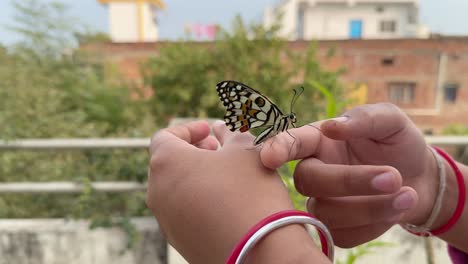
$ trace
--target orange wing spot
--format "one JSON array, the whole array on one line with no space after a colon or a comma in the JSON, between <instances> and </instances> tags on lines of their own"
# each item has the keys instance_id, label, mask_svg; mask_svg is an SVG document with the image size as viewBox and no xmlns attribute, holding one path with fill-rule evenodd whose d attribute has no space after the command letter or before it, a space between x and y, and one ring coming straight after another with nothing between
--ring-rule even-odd
<instances>
[{"instance_id":1,"label":"orange wing spot","mask_svg":"<svg viewBox=\"0 0 468 264\"><path fill-rule=\"evenodd\" d=\"M242 112L246 114L252 107L252 102L249 98L245 103L242 104L241 108Z\"/></svg>"},{"instance_id":2,"label":"orange wing spot","mask_svg":"<svg viewBox=\"0 0 468 264\"><path fill-rule=\"evenodd\" d=\"M256 113L260 112L258 111L260 110L251 109L248 111L248 115L252 116L250 117L255 117Z\"/></svg>"}]
</instances>

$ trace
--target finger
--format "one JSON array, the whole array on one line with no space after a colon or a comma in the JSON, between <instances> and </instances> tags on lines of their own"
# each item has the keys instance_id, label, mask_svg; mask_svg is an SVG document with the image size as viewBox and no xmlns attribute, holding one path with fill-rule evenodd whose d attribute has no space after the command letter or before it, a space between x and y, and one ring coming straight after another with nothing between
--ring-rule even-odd
<instances>
[{"instance_id":1,"label":"finger","mask_svg":"<svg viewBox=\"0 0 468 264\"><path fill-rule=\"evenodd\" d=\"M298 163L294 173L294 180L296 188L300 193L306 196L321 197L358 196L368 195L387 194L396 192L401 188L402 178L399 172L391 166L348 165L326 164L319 160L314 158L308 158Z\"/></svg>"},{"instance_id":2,"label":"finger","mask_svg":"<svg viewBox=\"0 0 468 264\"><path fill-rule=\"evenodd\" d=\"M208 136L210 132L209 124L205 121L195 121L163 129L153 135L150 145L149 150L152 155L156 149L162 145L170 143L175 147L189 146L198 142L202 140Z\"/></svg>"},{"instance_id":3,"label":"finger","mask_svg":"<svg viewBox=\"0 0 468 264\"><path fill-rule=\"evenodd\" d=\"M231 133L223 121L219 120L218 120L213 123L212 128L213 133L220 144L222 147L224 144L226 136L228 136L230 132Z\"/></svg>"},{"instance_id":4,"label":"finger","mask_svg":"<svg viewBox=\"0 0 468 264\"><path fill-rule=\"evenodd\" d=\"M342 140L364 138L380 141L384 140L404 129L410 124L408 117L397 107L395 105L388 103L381 103L377 104L371 104L359 106L352 109L343 114L344 119L338 120L329 120L320 125L325 136L338 140Z\"/></svg>"},{"instance_id":5,"label":"finger","mask_svg":"<svg viewBox=\"0 0 468 264\"><path fill-rule=\"evenodd\" d=\"M260 153L261 160L263 165L271 169L275 169L281 166L287 161L300 159L312 156L317 152L317 148L321 138L321 132L317 128L306 125L298 128L288 130L288 133L281 133L265 142L264 146Z\"/></svg>"},{"instance_id":6,"label":"finger","mask_svg":"<svg viewBox=\"0 0 468 264\"><path fill-rule=\"evenodd\" d=\"M346 228L358 226L368 225L385 222L395 222L395 217L402 217L402 214L406 212L416 205L418 197L416 191L409 187L403 187L398 193L390 195L351 197L330 198L322 199L309 199L307 205L308 211L315 215L329 227L333 229L340 228Z\"/></svg>"},{"instance_id":7,"label":"finger","mask_svg":"<svg viewBox=\"0 0 468 264\"><path fill-rule=\"evenodd\" d=\"M195 144L198 148L208 150L217 150L218 146L218 142L216 138L213 136L209 136Z\"/></svg>"},{"instance_id":8,"label":"finger","mask_svg":"<svg viewBox=\"0 0 468 264\"><path fill-rule=\"evenodd\" d=\"M382 235L396 223L379 223L375 224L355 227L351 228L335 229L330 229L335 245L342 248L351 248L372 240Z\"/></svg>"},{"instance_id":9,"label":"finger","mask_svg":"<svg viewBox=\"0 0 468 264\"><path fill-rule=\"evenodd\" d=\"M240 143L244 145L248 145L252 143L254 139L252 135L248 132L240 133L242 132L233 132L229 130L223 121L217 121L212 125L213 132L216 138L219 142L221 146L223 146L228 142L234 140L236 140L236 144Z\"/></svg>"}]
</instances>

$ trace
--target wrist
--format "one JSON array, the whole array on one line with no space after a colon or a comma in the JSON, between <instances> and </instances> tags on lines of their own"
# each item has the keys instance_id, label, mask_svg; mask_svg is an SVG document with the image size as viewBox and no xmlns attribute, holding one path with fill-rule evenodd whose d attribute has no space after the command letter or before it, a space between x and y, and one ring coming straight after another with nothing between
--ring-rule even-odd
<instances>
[{"instance_id":1,"label":"wrist","mask_svg":"<svg viewBox=\"0 0 468 264\"><path fill-rule=\"evenodd\" d=\"M303 225L291 225L280 228L267 235L260 243L253 248L246 260L245 264L258 263L269 263L273 264L278 263L290 263L295 264L310 263L311 259L316 261L313 263L330 263L329 259L323 254L308 233L307 229Z\"/></svg>"},{"instance_id":2,"label":"wrist","mask_svg":"<svg viewBox=\"0 0 468 264\"><path fill-rule=\"evenodd\" d=\"M418 219L413 219L416 224L405 225L408 230L413 233L425 236L430 235L438 235L446 232L451 229L457 222L462 214L465 203L465 178L459 169L460 165L455 162L449 155L439 148L435 148L434 156L437 164L437 172L439 180L438 184L431 184L431 181L427 181L419 186L426 186L426 192L419 192L427 199L422 198L422 202L419 207L419 211L424 213L419 214L420 217L426 218L424 224L419 224ZM437 186L438 190L435 192L431 192L428 186L432 185ZM426 217L427 209L432 207L429 219ZM431 193L434 193L436 198L428 199L427 197L435 196ZM428 176L434 175L429 172ZM431 204L430 200L432 200L432 206Z\"/></svg>"},{"instance_id":3,"label":"wrist","mask_svg":"<svg viewBox=\"0 0 468 264\"><path fill-rule=\"evenodd\" d=\"M425 160L424 171L418 177L414 177L407 185L415 189L418 195L418 204L413 210L409 211L403 221L417 226L421 226L429 219L435 204L438 193L438 189L440 184L439 169L438 171L437 161L429 147L427 147L424 155L426 156ZM444 169L448 172L449 167L447 163ZM443 162L446 163L445 159Z\"/></svg>"},{"instance_id":4,"label":"wrist","mask_svg":"<svg viewBox=\"0 0 468 264\"><path fill-rule=\"evenodd\" d=\"M446 186L444 192L444 200L443 198L441 209L438 216L431 229L434 230L446 224L453 215L455 211L457 206L459 193L457 179L455 173L449 163L444 159L443 160L445 166L446 180Z\"/></svg>"}]
</instances>

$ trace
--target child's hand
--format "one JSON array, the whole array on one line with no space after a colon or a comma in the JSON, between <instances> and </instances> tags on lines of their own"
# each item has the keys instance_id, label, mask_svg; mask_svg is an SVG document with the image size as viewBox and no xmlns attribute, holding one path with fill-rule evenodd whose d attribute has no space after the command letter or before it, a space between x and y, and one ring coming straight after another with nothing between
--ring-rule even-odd
<instances>
[{"instance_id":1,"label":"child's hand","mask_svg":"<svg viewBox=\"0 0 468 264\"><path fill-rule=\"evenodd\" d=\"M293 208L286 189L276 171L265 168L260 161L259 148L253 148L252 144L254 137L248 133L231 133L222 122L215 124L213 128L216 138L209 135L210 129L206 122L200 121L164 129L154 135L150 147L151 160L147 196L147 204L157 218L161 229L170 243L191 263L223 263L239 239L255 224L261 219L276 212ZM267 236L248 256L252 263L285 263L293 258L314 259L329 262L314 245L303 227L296 225L282 228ZM222 145L221 149L217 150L217 141Z\"/></svg>"}]
</instances>

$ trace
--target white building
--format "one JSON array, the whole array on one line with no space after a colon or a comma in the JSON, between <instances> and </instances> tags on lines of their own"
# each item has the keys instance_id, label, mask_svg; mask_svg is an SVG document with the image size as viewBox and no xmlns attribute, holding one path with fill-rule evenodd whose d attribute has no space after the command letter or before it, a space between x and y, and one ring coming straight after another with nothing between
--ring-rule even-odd
<instances>
[{"instance_id":1,"label":"white building","mask_svg":"<svg viewBox=\"0 0 468 264\"><path fill-rule=\"evenodd\" d=\"M281 26L280 35L291 40L302 39L308 40L313 39L338 39L361 38L371 39L394 38L415 38L426 37L428 33L427 29L420 24L419 17L419 0L283 0L277 6L266 8L264 16L264 26L269 27L276 23Z\"/></svg>"},{"instance_id":2,"label":"white building","mask_svg":"<svg viewBox=\"0 0 468 264\"><path fill-rule=\"evenodd\" d=\"M108 5L110 35L113 42L152 42L158 40L158 25L156 17L156 10L165 7L161 0L98 0L98 2Z\"/></svg>"}]
</instances>

